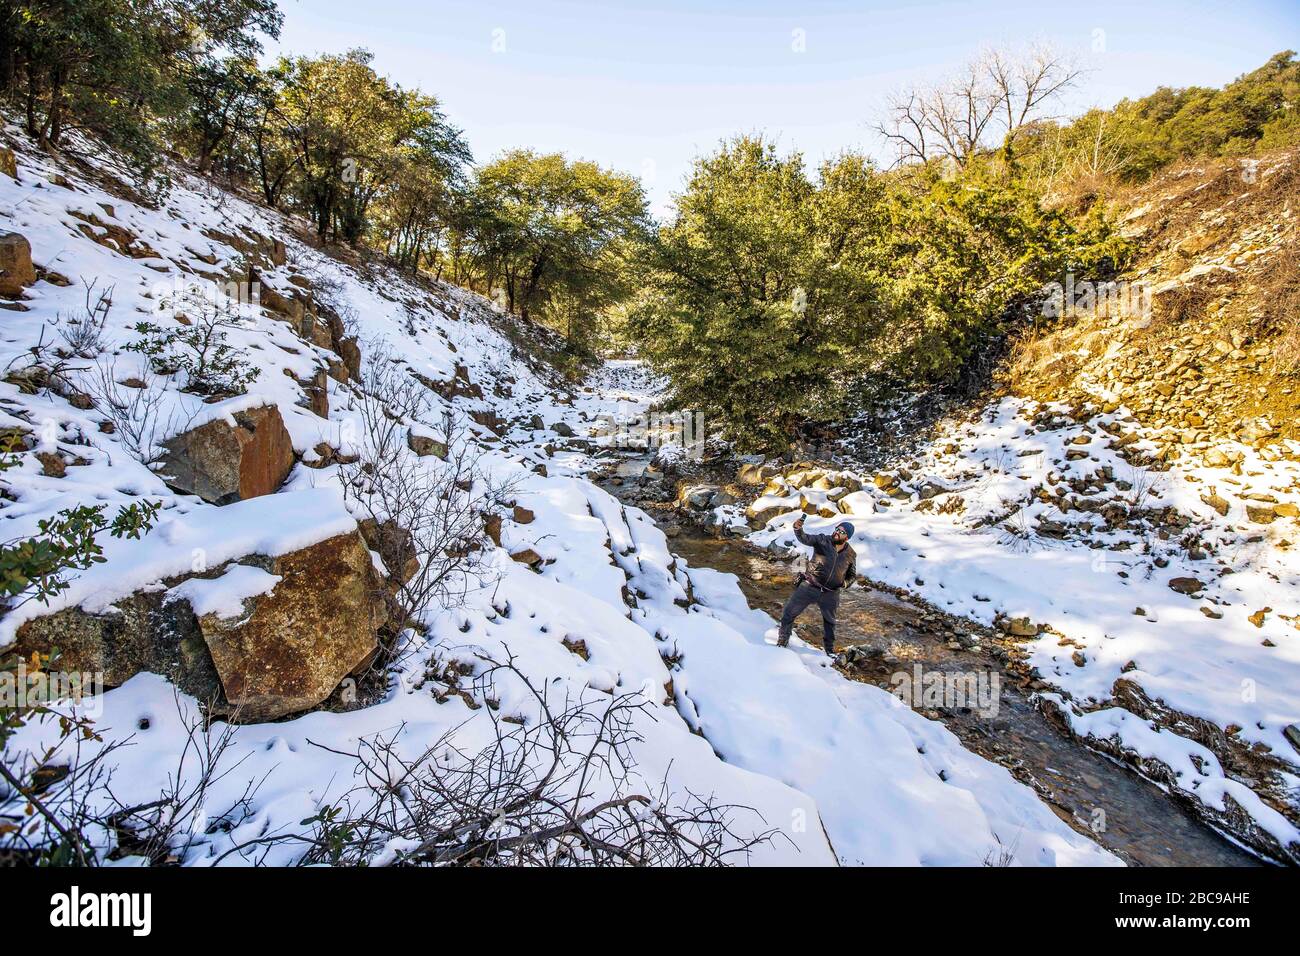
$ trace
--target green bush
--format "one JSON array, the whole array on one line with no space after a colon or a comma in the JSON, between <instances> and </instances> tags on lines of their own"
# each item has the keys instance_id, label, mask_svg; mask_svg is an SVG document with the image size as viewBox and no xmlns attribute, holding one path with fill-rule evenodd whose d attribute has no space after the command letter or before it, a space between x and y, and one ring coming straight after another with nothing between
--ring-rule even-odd
<instances>
[{"instance_id":1,"label":"green bush","mask_svg":"<svg viewBox=\"0 0 1300 956\"><path fill-rule=\"evenodd\" d=\"M815 181L806 176L800 155L781 156L761 138L740 138L699 162L679 205L678 218L660 231L647 250L642 293L628 314L627 329L642 355L671 378L674 401L724 424L729 436L745 449L783 449L803 420L834 420L842 415L850 392L868 375L935 383L955 378L983 339L998 333L1013 303L1073 269L1093 275L1112 272L1126 250L1096 211L1077 223L1044 208L1035 192L995 157L973 162L949 176L936 164L882 174L861 157L848 154L822 167Z\"/></svg>"},{"instance_id":2,"label":"green bush","mask_svg":"<svg viewBox=\"0 0 1300 956\"><path fill-rule=\"evenodd\" d=\"M236 349L227 344L225 329L235 327L234 317L223 315L219 309L203 308L191 325L165 328L149 322L136 323L134 329L142 336L140 340L125 346L126 350L140 353L148 358L154 371L161 375L185 374L183 390L202 395L242 395L259 374L259 369L247 363Z\"/></svg>"}]
</instances>

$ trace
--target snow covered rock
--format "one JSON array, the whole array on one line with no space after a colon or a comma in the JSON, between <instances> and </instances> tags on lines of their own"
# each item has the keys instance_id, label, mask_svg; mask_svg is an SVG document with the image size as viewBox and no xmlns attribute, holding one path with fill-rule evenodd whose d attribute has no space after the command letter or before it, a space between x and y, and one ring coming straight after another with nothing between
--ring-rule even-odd
<instances>
[{"instance_id":1,"label":"snow covered rock","mask_svg":"<svg viewBox=\"0 0 1300 956\"><path fill-rule=\"evenodd\" d=\"M0 295L10 298L20 297L23 289L36 281L36 275L33 264L30 244L24 236L15 232L6 232L0 235Z\"/></svg>"},{"instance_id":2,"label":"snow covered rock","mask_svg":"<svg viewBox=\"0 0 1300 956\"><path fill-rule=\"evenodd\" d=\"M760 462L748 462L741 465L737 471L736 479L739 483L747 485L762 485L770 479L780 473L779 469L772 465Z\"/></svg>"},{"instance_id":3,"label":"snow covered rock","mask_svg":"<svg viewBox=\"0 0 1300 956\"><path fill-rule=\"evenodd\" d=\"M406 584L418 573L420 565L411 533L392 520L377 521L373 518L366 518L359 522L359 529L368 547L379 554L391 578L399 584Z\"/></svg>"},{"instance_id":4,"label":"snow covered rock","mask_svg":"<svg viewBox=\"0 0 1300 956\"><path fill-rule=\"evenodd\" d=\"M407 443L412 452L421 457L433 456L445 460L448 455L448 447L446 443L426 435L417 434L414 430L408 430Z\"/></svg>"},{"instance_id":5,"label":"snow covered rock","mask_svg":"<svg viewBox=\"0 0 1300 956\"><path fill-rule=\"evenodd\" d=\"M293 447L279 410L273 404L238 410L227 416L217 417L166 441L162 472L169 485L183 492L194 494L212 503L223 504L275 493L294 465Z\"/></svg>"},{"instance_id":6,"label":"snow covered rock","mask_svg":"<svg viewBox=\"0 0 1300 956\"><path fill-rule=\"evenodd\" d=\"M4 650L28 661L34 654L57 655L51 666L63 672L101 675L105 686L116 688L143 671L162 675L184 692L204 701L220 698L220 683L192 612L184 603L164 601L164 590L155 588L134 593L95 613L75 606L27 622L18 630L16 643Z\"/></svg>"},{"instance_id":7,"label":"snow covered rock","mask_svg":"<svg viewBox=\"0 0 1300 956\"><path fill-rule=\"evenodd\" d=\"M351 377L356 380L361 379L361 350L354 337L342 338L338 343L338 353L341 357Z\"/></svg>"},{"instance_id":8,"label":"snow covered rock","mask_svg":"<svg viewBox=\"0 0 1300 956\"><path fill-rule=\"evenodd\" d=\"M210 704L214 712L234 714L246 721L271 719L311 708L328 697L344 678L372 656L378 647L376 631L388 619L379 579L361 536L354 531L278 556L250 555L222 567L219 574L170 578L92 612L76 606L24 623L11 650L23 658L58 651L58 670L102 674L105 685L117 687L143 671L165 676L184 692Z\"/></svg>"},{"instance_id":9,"label":"snow covered rock","mask_svg":"<svg viewBox=\"0 0 1300 956\"><path fill-rule=\"evenodd\" d=\"M227 706L243 721L269 720L313 707L330 695L344 678L369 660L378 648L376 630L388 619L379 581L361 534L354 531L275 558L253 557L250 566L260 569L271 590L232 602L198 605L198 624L219 675ZM192 580L184 597L195 603Z\"/></svg>"}]
</instances>

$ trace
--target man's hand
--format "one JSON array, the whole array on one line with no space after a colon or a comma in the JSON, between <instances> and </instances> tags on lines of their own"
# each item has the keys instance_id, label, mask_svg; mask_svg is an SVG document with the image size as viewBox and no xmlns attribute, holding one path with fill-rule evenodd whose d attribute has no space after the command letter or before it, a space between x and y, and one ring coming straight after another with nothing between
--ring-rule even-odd
<instances>
[{"instance_id":1,"label":"man's hand","mask_svg":"<svg viewBox=\"0 0 1300 956\"><path fill-rule=\"evenodd\" d=\"M795 530L801 530L803 526L805 521L805 517L801 515L800 517L796 519L793 526Z\"/></svg>"}]
</instances>

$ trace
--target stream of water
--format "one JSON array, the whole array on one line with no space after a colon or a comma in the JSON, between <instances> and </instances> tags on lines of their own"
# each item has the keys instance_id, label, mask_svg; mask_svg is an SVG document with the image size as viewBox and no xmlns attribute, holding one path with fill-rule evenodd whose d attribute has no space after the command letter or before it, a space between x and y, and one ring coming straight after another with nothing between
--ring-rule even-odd
<instances>
[{"instance_id":1,"label":"stream of water","mask_svg":"<svg viewBox=\"0 0 1300 956\"><path fill-rule=\"evenodd\" d=\"M922 609L882 588L846 590L840 604L837 650L859 645L872 649L872 656L845 672L848 677L889 688L898 673L913 673L917 664L927 673L938 671L978 676L992 685L995 674L1001 695L995 708L936 708L921 711L929 718L940 720L971 750L1006 767L1069 824L1136 866L1253 866L1261 861L1200 820L1157 785L1056 729L1031 702L1030 695L987 651L952 650L944 638L921 625ZM720 538L674 520L671 508L645 508L671 536L670 547L694 567L706 567L736 575L750 605L777 617L794 584L790 565L733 539ZM610 469L603 485L628 503L640 505L633 484L623 480L639 473L645 462L631 457ZM820 622L814 610L807 612L796 627L811 643L820 644Z\"/></svg>"}]
</instances>

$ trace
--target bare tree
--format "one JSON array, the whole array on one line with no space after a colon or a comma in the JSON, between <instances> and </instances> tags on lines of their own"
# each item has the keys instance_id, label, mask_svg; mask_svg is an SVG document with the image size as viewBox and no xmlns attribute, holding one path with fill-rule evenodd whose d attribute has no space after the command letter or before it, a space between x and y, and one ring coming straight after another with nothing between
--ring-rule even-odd
<instances>
[{"instance_id":1,"label":"bare tree","mask_svg":"<svg viewBox=\"0 0 1300 956\"><path fill-rule=\"evenodd\" d=\"M876 128L896 149L899 163L922 162L936 158L948 158L964 166L974 154L1001 144L1009 144L1022 129L1042 117L1044 107L1077 81L1082 71L1049 48L1040 45L1021 55L990 49L962 67L956 74L936 86L910 88L890 98L887 119Z\"/></svg>"}]
</instances>

